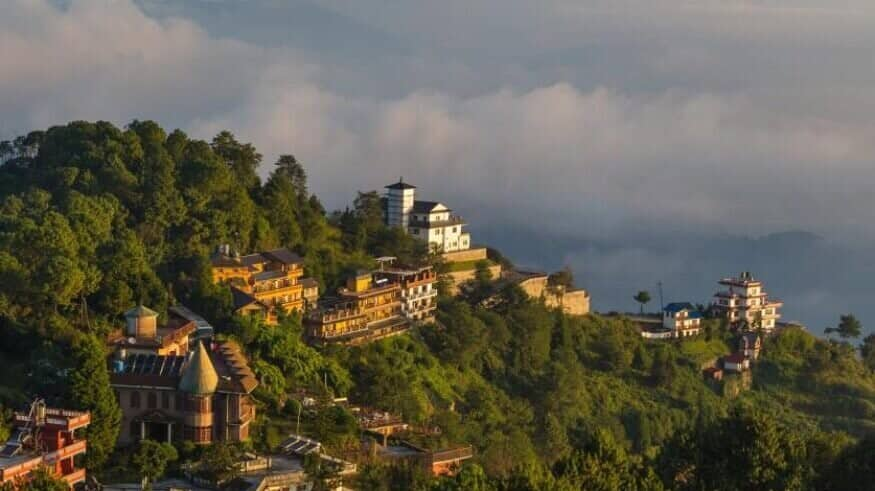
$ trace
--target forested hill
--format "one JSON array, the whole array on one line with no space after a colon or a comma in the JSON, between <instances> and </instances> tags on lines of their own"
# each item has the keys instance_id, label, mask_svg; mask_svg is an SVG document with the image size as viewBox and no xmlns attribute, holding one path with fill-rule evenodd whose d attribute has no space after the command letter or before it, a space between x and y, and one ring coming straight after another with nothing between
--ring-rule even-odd
<instances>
[{"instance_id":1,"label":"forested hill","mask_svg":"<svg viewBox=\"0 0 875 491\"><path fill-rule=\"evenodd\" d=\"M153 122L134 122L123 130L108 123L77 122L32 133L0 146L0 345L4 369L0 387L4 416L37 393L62 406L92 410L95 418L89 432L88 468L108 481L130 468L129 449L114 449L120 414L108 382L103 339L133 304L144 303L164 314L168 305L183 302L242 345L262 383L256 394L262 406L251 446L263 451L275 446L293 426L297 403L289 396L302 390L322 395L318 409L305 415L302 431L323 441L331 453L348 454L359 440L353 417L343 408L329 404L332 396L397 413L415 425L440 428L439 441L473 444L477 457L455 478L434 479L409 466L363 463L357 484L362 489L520 490L563 489L871 489L875 476L875 400L875 349L860 360L851 345L820 340L795 328L769 340L749 384L735 379L721 386L704 382L699 366L736 348L736 340L717 320L708 320L705 335L683 342L655 343L642 340L635 326L621 318L571 318L531 300L512 286L499 291L484 277L462 298L441 297L437 325L423 326L412 333L360 347L313 348L303 343L300 318L291 315L275 328L231 316L230 292L212 284L208 258L217 245L226 243L243 252L286 246L304 256L307 275L316 277L323 291L333 291L347 272L372 265L372 257L385 255L428 260L424 246L399 230L384 227L378 194L367 191L351 197L351 209L328 213L308 190L304 166L289 154L266 164L255 148L223 131L210 142L191 139L179 130L168 133ZM494 294L502 300L491 310L476 301ZM270 164L269 178L262 183L257 170ZM181 459L190 458L197 449L180 448Z\"/></svg>"}]
</instances>

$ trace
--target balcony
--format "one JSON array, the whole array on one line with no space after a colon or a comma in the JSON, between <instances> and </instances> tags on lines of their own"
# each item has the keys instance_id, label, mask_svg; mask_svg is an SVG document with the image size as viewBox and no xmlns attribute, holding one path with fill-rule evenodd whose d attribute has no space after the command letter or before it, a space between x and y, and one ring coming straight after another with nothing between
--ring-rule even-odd
<instances>
[{"instance_id":1,"label":"balcony","mask_svg":"<svg viewBox=\"0 0 875 491\"><path fill-rule=\"evenodd\" d=\"M53 463L85 452L87 448L87 444L85 440L80 440L61 448L55 451L46 453L43 458L46 463Z\"/></svg>"},{"instance_id":2,"label":"balcony","mask_svg":"<svg viewBox=\"0 0 875 491\"><path fill-rule=\"evenodd\" d=\"M437 292L436 288L431 290L402 297L408 302L429 298L437 296Z\"/></svg>"},{"instance_id":3,"label":"balcony","mask_svg":"<svg viewBox=\"0 0 875 491\"><path fill-rule=\"evenodd\" d=\"M61 479L67 483L72 487L76 484L85 481L86 477L86 469L78 469L68 474L61 476Z\"/></svg>"}]
</instances>

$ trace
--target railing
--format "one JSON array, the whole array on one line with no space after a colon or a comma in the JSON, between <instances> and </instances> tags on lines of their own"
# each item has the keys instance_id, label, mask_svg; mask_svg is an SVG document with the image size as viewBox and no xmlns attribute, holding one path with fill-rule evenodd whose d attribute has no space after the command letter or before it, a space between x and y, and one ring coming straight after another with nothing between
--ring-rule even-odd
<instances>
[{"instance_id":1,"label":"railing","mask_svg":"<svg viewBox=\"0 0 875 491\"><path fill-rule=\"evenodd\" d=\"M464 447L440 451L432 452L429 459L433 464L443 462L468 459L473 457L473 447L469 445Z\"/></svg>"},{"instance_id":2,"label":"railing","mask_svg":"<svg viewBox=\"0 0 875 491\"><path fill-rule=\"evenodd\" d=\"M86 479L86 469L79 469L67 474L60 477L71 486Z\"/></svg>"},{"instance_id":3,"label":"railing","mask_svg":"<svg viewBox=\"0 0 875 491\"><path fill-rule=\"evenodd\" d=\"M85 452L87 448L87 444L85 440L80 440L55 451L46 453L43 458L47 463L51 463Z\"/></svg>"},{"instance_id":4,"label":"railing","mask_svg":"<svg viewBox=\"0 0 875 491\"><path fill-rule=\"evenodd\" d=\"M437 289L433 289L428 291L423 292L404 297L407 301L413 301L437 296Z\"/></svg>"}]
</instances>

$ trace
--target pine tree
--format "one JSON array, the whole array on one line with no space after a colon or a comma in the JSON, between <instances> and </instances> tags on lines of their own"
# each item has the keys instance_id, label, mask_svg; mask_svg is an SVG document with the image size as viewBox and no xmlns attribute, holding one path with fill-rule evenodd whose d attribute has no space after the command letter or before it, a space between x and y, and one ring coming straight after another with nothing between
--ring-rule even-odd
<instances>
[{"instance_id":1,"label":"pine tree","mask_svg":"<svg viewBox=\"0 0 875 491\"><path fill-rule=\"evenodd\" d=\"M85 467L90 470L100 469L114 448L120 427L121 412L114 394L110 386L110 381L106 363L104 347L96 336L81 334L73 342L73 358L76 364L69 377L70 395L76 409L91 411L91 423L86 430L89 446L85 459Z\"/></svg>"}]
</instances>

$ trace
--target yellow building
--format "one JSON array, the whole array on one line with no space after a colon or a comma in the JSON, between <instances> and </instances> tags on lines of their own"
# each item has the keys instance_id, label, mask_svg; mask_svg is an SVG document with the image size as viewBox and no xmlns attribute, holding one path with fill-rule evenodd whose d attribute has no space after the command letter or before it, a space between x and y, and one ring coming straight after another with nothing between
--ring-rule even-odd
<instances>
[{"instance_id":1,"label":"yellow building","mask_svg":"<svg viewBox=\"0 0 875 491\"><path fill-rule=\"evenodd\" d=\"M322 308L312 311L307 318L308 335L311 339L322 342L339 342L356 344L397 334L407 330L410 324L404 314L401 284L365 271L361 271L348 279L346 287L338 289L338 297L329 302Z\"/></svg>"},{"instance_id":2,"label":"yellow building","mask_svg":"<svg viewBox=\"0 0 875 491\"><path fill-rule=\"evenodd\" d=\"M228 283L232 289L235 313L247 315L261 315L271 324L276 323L277 313L281 311L287 313L295 311L303 312L308 306L314 305L318 298L318 283L310 278L303 278L304 272L302 258L285 248L241 256L237 254L231 255L229 246L223 246L211 259L213 279L215 283Z\"/></svg>"}]
</instances>

